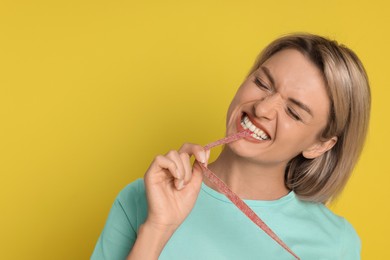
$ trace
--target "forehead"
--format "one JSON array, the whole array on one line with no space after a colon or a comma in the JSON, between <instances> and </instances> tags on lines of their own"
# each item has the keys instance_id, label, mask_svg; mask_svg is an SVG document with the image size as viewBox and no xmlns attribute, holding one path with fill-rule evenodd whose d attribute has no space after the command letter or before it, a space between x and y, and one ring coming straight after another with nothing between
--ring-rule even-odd
<instances>
[{"instance_id":1,"label":"forehead","mask_svg":"<svg viewBox=\"0 0 390 260\"><path fill-rule=\"evenodd\" d=\"M264 62L257 71L261 70L261 66L267 67L276 76L280 76L280 80L294 80L296 81L312 83L325 85L324 83L323 76L321 72L316 65L300 52L294 49L286 49L276 53Z\"/></svg>"}]
</instances>

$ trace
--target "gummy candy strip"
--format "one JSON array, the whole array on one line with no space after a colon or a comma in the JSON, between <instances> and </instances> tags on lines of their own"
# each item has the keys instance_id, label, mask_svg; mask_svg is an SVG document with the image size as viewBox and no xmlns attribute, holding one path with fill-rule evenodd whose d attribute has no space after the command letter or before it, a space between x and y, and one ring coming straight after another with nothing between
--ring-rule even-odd
<instances>
[{"instance_id":1,"label":"gummy candy strip","mask_svg":"<svg viewBox=\"0 0 390 260\"><path fill-rule=\"evenodd\" d=\"M231 190L227 185L202 163L200 163L203 169L203 173L217 188L219 192L223 194L235 205L250 219L267 234L287 251L297 259L301 259L276 235L260 218L252 209ZM209 150L214 147L220 145L230 143L243 138L252 134L252 132L247 129L237 133L216 141L211 143L204 146L205 150Z\"/></svg>"}]
</instances>

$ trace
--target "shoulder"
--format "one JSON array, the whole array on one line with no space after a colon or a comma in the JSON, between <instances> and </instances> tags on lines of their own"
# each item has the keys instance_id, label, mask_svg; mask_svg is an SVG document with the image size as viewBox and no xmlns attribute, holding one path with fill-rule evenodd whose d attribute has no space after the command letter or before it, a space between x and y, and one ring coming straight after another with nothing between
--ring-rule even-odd
<instances>
[{"instance_id":1,"label":"shoulder","mask_svg":"<svg viewBox=\"0 0 390 260\"><path fill-rule=\"evenodd\" d=\"M146 210L147 210L144 184L142 179L139 179L129 184L119 192L112 206L105 225L96 245L93 253L90 259L125 259L136 239L139 227L144 221L147 214Z\"/></svg>"},{"instance_id":2,"label":"shoulder","mask_svg":"<svg viewBox=\"0 0 390 260\"><path fill-rule=\"evenodd\" d=\"M117 199L124 202L129 201L142 200L145 196L145 191L144 180L140 178L132 182L123 188L118 195Z\"/></svg>"},{"instance_id":3,"label":"shoulder","mask_svg":"<svg viewBox=\"0 0 390 260\"><path fill-rule=\"evenodd\" d=\"M342 259L360 259L361 245L361 241L355 229L354 228L346 219L342 218L343 222L344 229L342 233L341 244L341 249Z\"/></svg>"},{"instance_id":4,"label":"shoulder","mask_svg":"<svg viewBox=\"0 0 390 260\"><path fill-rule=\"evenodd\" d=\"M319 222L324 225L325 225L329 228L332 228L333 231L337 230L340 231L344 230L345 220L344 218L338 215L337 215L333 212L325 205L321 203L310 202L306 201L298 200L298 204L301 211L302 209L301 214L307 215L305 216L315 222Z\"/></svg>"},{"instance_id":5,"label":"shoulder","mask_svg":"<svg viewBox=\"0 0 390 260\"><path fill-rule=\"evenodd\" d=\"M331 211L328 207L321 203L317 203L305 202L301 201L300 204L305 210L306 214L313 225L320 226L323 231L330 235L326 238L334 241L338 241L340 252L342 259L360 259L361 241L356 231L350 222L346 219L338 215Z\"/></svg>"},{"instance_id":6,"label":"shoulder","mask_svg":"<svg viewBox=\"0 0 390 260\"><path fill-rule=\"evenodd\" d=\"M136 232L138 230L139 226L143 223L146 218L147 214L147 202L144 183L144 179L137 179L123 188L119 193L116 199L116 203L120 206L125 214L132 224Z\"/></svg>"}]
</instances>

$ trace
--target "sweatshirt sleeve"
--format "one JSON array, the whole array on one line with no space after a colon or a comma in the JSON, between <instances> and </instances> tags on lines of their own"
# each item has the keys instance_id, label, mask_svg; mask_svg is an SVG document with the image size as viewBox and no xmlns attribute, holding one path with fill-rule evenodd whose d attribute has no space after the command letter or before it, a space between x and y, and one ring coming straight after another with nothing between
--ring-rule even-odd
<instances>
[{"instance_id":1,"label":"sweatshirt sleeve","mask_svg":"<svg viewBox=\"0 0 390 260\"><path fill-rule=\"evenodd\" d=\"M103 230L98 240L92 255L91 260L122 260L126 258L135 242L139 226L143 223L146 213L146 202L145 193L143 185L143 180L141 179L131 183L121 191L113 203Z\"/></svg>"},{"instance_id":2,"label":"sweatshirt sleeve","mask_svg":"<svg viewBox=\"0 0 390 260\"><path fill-rule=\"evenodd\" d=\"M344 219L344 230L342 238L342 248L341 255L340 259L347 260L360 260L361 250L361 241L358 235L353 227L348 221Z\"/></svg>"}]
</instances>

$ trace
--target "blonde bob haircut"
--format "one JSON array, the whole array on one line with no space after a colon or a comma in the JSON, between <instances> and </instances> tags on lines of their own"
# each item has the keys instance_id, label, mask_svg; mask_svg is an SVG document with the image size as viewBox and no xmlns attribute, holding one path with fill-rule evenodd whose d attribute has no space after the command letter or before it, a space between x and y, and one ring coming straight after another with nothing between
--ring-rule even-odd
<instances>
[{"instance_id":1,"label":"blonde bob haircut","mask_svg":"<svg viewBox=\"0 0 390 260\"><path fill-rule=\"evenodd\" d=\"M336 136L338 140L332 148L317 158L307 159L301 154L292 159L288 164L285 173L285 183L287 187L295 192L302 200L325 203L330 201L340 194L348 180L362 150L368 129L371 101L371 97L367 75L362 63L354 52L345 46L339 44L335 41L319 36L310 34L291 34L277 39L268 45L259 55L249 74L250 75L275 53L285 49L294 49L299 51L313 63L320 70L325 81L330 102L330 109L327 124L320 135L320 140L324 141Z\"/></svg>"}]
</instances>

